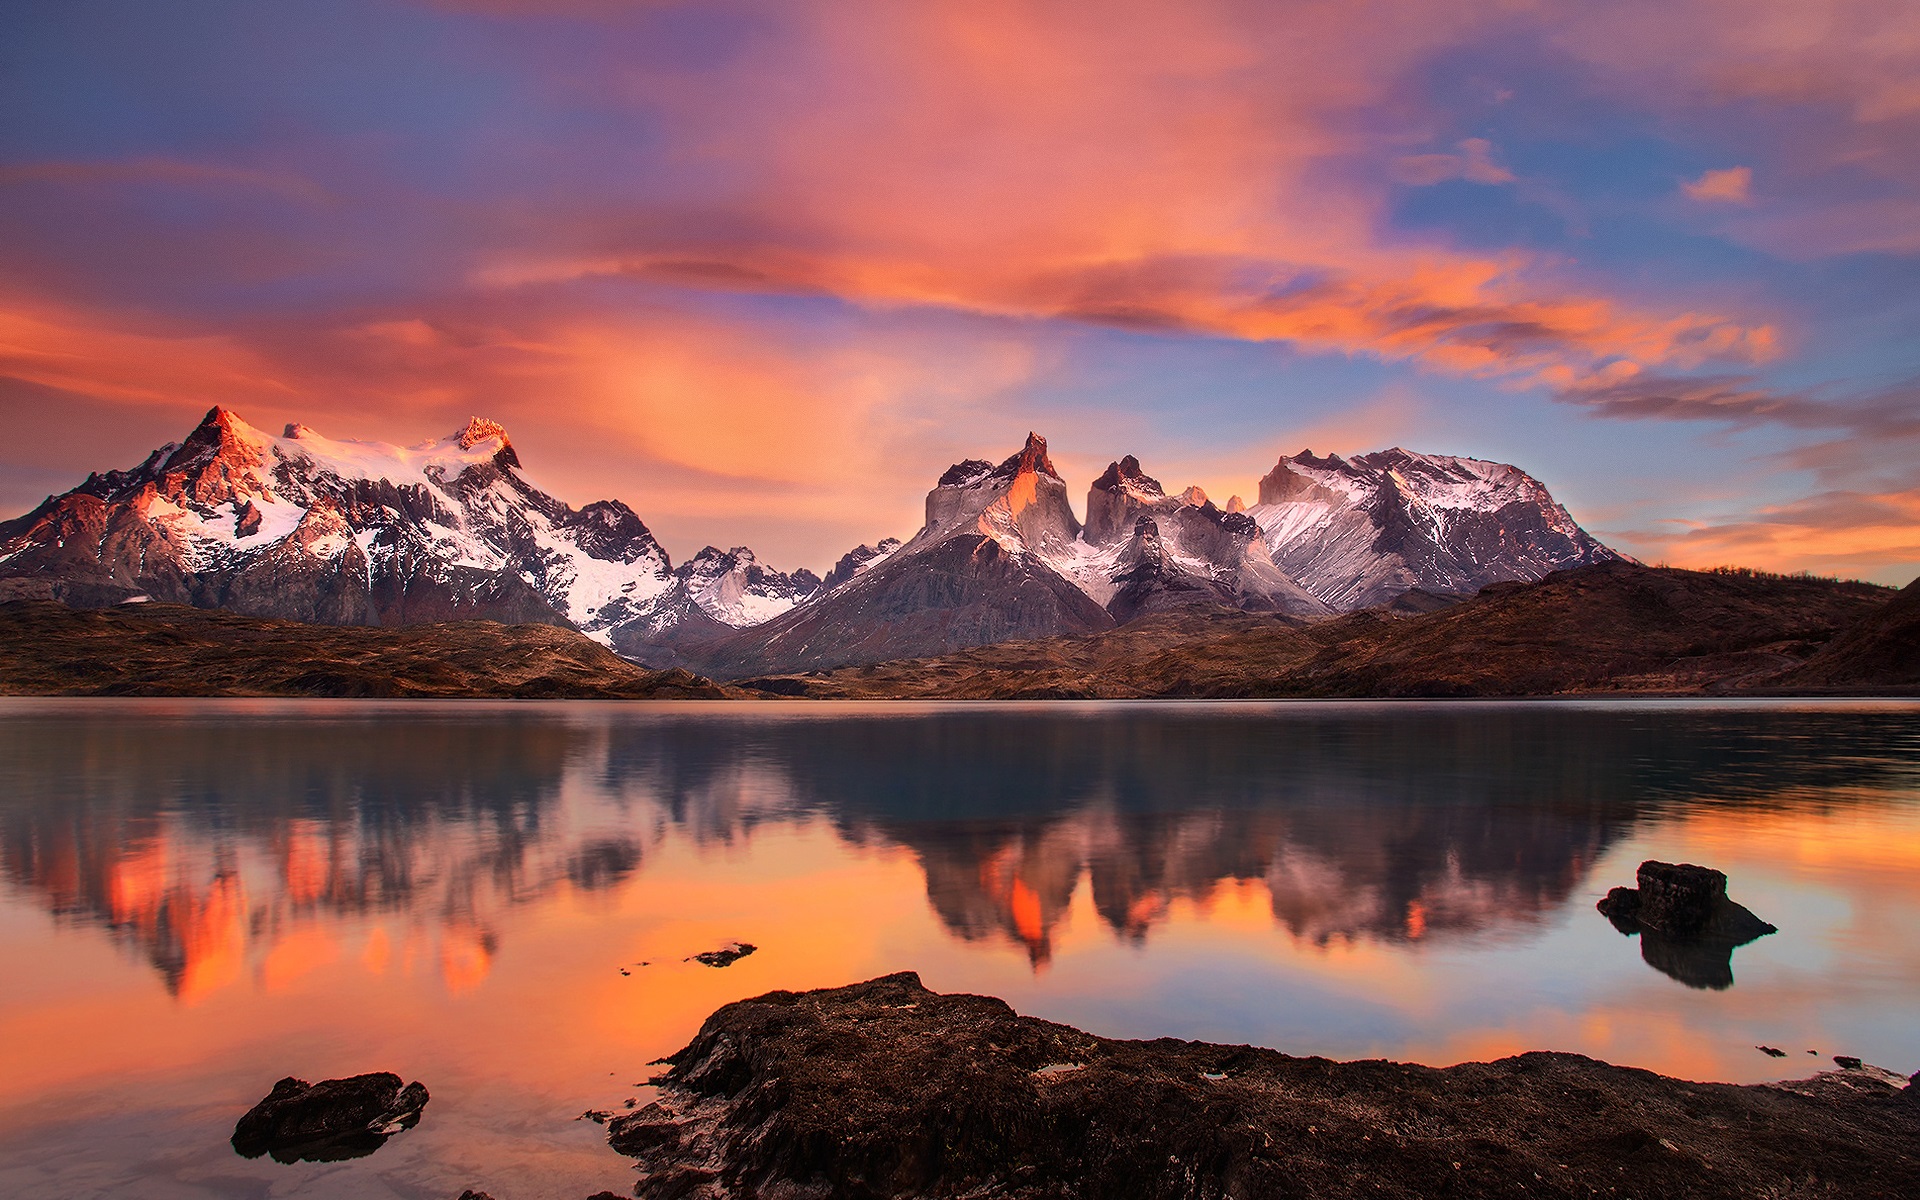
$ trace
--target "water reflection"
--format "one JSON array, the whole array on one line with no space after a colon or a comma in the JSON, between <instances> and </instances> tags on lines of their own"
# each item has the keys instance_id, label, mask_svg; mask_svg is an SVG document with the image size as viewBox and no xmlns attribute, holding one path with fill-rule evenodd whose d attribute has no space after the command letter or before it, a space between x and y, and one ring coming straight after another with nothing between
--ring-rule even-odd
<instances>
[{"instance_id":1,"label":"water reflection","mask_svg":"<svg viewBox=\"0 0 1920 1200\"><path fill-rule=\"evenodd\" d=\"M1207 906L1221 889L1260 884L1276 927L1303 944L1438 942L1523 936L1583 887L1592 863L1648 816L1724 803L1750 811L1815 796L1827 807L1907 781L1915 755L1911 713L1561 709L1537 707L1257 709L912 710L661 710L586 706L382 709L261 705L201 707L38 706L0 722L0 870L59 919L102 926L150 962L176 998L191 1003L253 975L263 989L337 961L346 949L310 928L316 915L404 915L407 955L434 961L450 993L478 987L501 952L500 913L555 894L617 891L664 836L731 846L766 826L825 819L845 845L901 847L915 855L938 920L962 943L1011 942L1042 968L1084 881L1099 919L1124 943L1143 944L1179 902ZM1691 986L1726 986L1731 967L1644 943L1646 961ZM370 962L395 952L383 925L358 950Z\"/></svg>"},{"instance_id":2,"label":"water reflection","mask_svg":"<svg viewBox=\"0 0 1920 1200\"><path fill-rule=\"evenodd\" d=\"M578 1113L642 1099L634 1085L720 1004L775 988L819 987L914 968L935 988L1000 994L1022 1011L1121 1037L1177 1036L1441 1064L1553 1047L1699 1079L1751 1081L1810 1071L1807 1047L1907 1069L1920 1065L1920 1034L1906 1018L1920 983L1920 706L1762 707L1397 705L918 707L0 702L0 1046L0 1196L139 1195L167 1200L268 1196L411 1200L474 1188L536 1200L631 1189L630 1167ZM1591 907L1647 857L1718 865L1781 932L1741 950L1737 986L1697 991L1650 967ZM291 1164L234 1158L226 1138L272 1080L392 1069L427 1083L436 1098L421 1125L365 1161ZM736 939L760 948L723 971L681 960ZM1755 1044L1797 1048L1779 1064Z\"/></svg>"}]
</instances>

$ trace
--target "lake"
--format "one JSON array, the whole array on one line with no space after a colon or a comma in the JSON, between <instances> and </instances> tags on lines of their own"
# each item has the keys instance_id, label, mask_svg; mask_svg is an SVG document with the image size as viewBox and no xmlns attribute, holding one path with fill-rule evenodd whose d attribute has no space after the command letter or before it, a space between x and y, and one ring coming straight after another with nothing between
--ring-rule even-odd
<instances>
[{"instance_id":1,"label":"lake","mask_svg":"<svg viewBox=\"0 0 1920 1200\"><path fill-rule=\"evenodd\" d=\"M1439 1065L1553 1048L1701 1080L1748 1082L1812 1074L1838 1052L1911 1073L1920 1057L1920 704L1871 702L764 704L444 703L1 700L0 723L0 1196L358 1197L450 1200L468 1186L511 1200L631 1191L632 1169L580 1113L646 1103L649 1061L679 1048L717 1005L772 989L832 986L911 968L936 990L981 992L1102 1035L1244 1042L1335 1058L1386 1057ZM316 1078L392 1069L432 1090L423 1122L364 1159L292 1164L238 1158L226 1142L236 1119L283 1075ZM1593 909L1647 857L1722 868L1733 896L1780 930L1722 955L1648 954ZM688 960L737 940L758 950L723 969Z\"/></svg>"}]
</instances>

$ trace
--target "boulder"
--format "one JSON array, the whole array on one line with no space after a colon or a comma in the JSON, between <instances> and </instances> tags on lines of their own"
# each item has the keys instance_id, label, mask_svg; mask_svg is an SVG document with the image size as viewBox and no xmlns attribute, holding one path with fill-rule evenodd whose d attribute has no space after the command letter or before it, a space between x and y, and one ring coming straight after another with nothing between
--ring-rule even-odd
<instances>
[{"instance_id":1,"label":"boulder","mask_svg":"<svg viewBox=\"0 0 1920 1200\"><path fill-rule=\"evenodd\" d=\"M1778 930L1726 896L1727 879L1723 872L1706 867L1647 860L1637 870L1638 888L1615 887L1595 906L1624 934L1641 936L1643 959L1653 967L1691 987L1719 990L1732 986L1731 950Z\"/></svg>"},{"instance_id":2,"label":"boulder","mask_svg":"<svg viewBox=\"0 0 1920 1200\"><path fill-rule=\"evenodd\" d=\"M269 1153L278 1161L334 1161L370 1154L394 1132L416 1125L430 1096L421 1082L406 1083L395 1073L377 1072L312 1084L297 1078L284 1078L237 1123L230 1142L238 1153L251 1159Z\"/></svg>"}]
</instances>

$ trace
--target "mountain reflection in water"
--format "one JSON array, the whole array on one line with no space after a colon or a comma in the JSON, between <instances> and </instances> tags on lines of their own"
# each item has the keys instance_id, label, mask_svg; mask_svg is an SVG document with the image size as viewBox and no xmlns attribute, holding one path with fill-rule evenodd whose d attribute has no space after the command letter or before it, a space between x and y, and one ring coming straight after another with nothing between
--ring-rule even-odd
<instances>
[{"instance_id":1,"label":"mountain reflection in water","mask_svg":"<svg viewBox=\"0 0 1920 1200\"><path fill-rule=\"evenodd\" d=\"M1763 810L1815 798L1825 808L1911 781L1912 713L1512 707L1209 707L667 710L592 706L384 709L229 705L212 721L191 706L40 708L0 722L0 858L6 877L61 920L98 923L138 951L185 1002L254 976L265 986L303 968L302 930L317 913L403 915L453 993L479 986L501 952L500 912L555 894L620 888L663 837L731 845L770 825L825 820L845 844L910 849L942 926L967 944L1011 939L1041 968L1084 880L1099 919L1126 943L1144 943L1179 900L1204 906L1224 886L1259 885L1276 926L1301 943L1408 943L1520 935L1569 903L1602 853L1649 817L1716 804Z\"/></svg>"},{"instance_id":2,"label":"mountain reflection in water","mask_svg":"<svg viewBox=\"0 0 1920 1200\"><path fill-rule=\"evenodd\" d=\"M1920 971L1920 705L1628 704L654 705L0 700L0 1047L0 1195L35 1200L127 1193L162 1200L415 1200L475 1188L536 1200L632 1190L631 1167L579 1113L647 1102L647 1062L679 1049L719 1005L777 988L820 988L912 968L937 990L993 993L1025 1012L1117 1037L1198 1037L1338 1057L1448 1063L1556 1048L1693 1078L1746 1082L1805 1074L1837 1052L1908 1071L1920 1066L1920 1032L1909 1019ZM289 1164L234 1156L233 1123L281 1077L338 1078L379 1069L423 1081L434 1096L425 1119L363 1160ZM1735 896L1781 930L1707 964L1620 934L1592 906L1648 857L1724 868ZM721 970L688 960L737 939L759 949ZM1777 1062L1755 1044L1797 1048Z\"/></svg>"}]
</instances>

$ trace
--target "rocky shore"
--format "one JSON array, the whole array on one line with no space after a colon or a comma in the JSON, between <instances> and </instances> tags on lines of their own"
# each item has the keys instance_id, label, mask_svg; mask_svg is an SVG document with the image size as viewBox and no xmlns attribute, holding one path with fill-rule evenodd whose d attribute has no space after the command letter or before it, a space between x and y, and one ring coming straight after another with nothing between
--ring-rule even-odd
<instances>
[{"instance_id":1,"label":"rocky shore","mask_svg":"<svg viewBox=\"0 0 1920 1200\"><path fill-rule=\"evenodd\" d=\"M1693 1083L1556 1052L1441 1068L1377 1061L1342 1063L1254 1048L1169 1040L1119 1042L1025 1016L992 997L935 994L908 972L836 989L772 993L718 1009L664 1073L660 1100L609 1123L609 1142L641 1164L640 1197L1507 1197L1913 1197L1920 1174L1920 1085L1867 1066L1790 1083L1753 1086Z\"/></svg>"}]
</instances>

